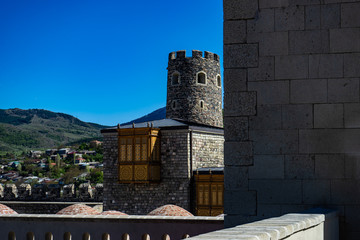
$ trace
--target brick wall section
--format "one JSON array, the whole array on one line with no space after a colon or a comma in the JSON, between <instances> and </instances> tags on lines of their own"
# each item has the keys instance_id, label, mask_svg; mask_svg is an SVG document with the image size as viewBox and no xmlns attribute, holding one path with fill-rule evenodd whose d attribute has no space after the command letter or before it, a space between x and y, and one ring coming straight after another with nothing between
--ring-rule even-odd
<instances>
[{"instance_id":1,"label":"brick wall section","mask_svg":"<svg viewBox=\"0 0 360 240\"><path fill-rule=\"evenodd\" d=\"M129 214L146 214L159 207L168 204L174 204L191 212L191 180L192 168L204 166L210 167L215 166L223 166L223 146L224 139L221 134L201 133L193 133L193 146L197 148L192 150L193 156L193 167L190 163L190 139L191 135L189 129L170 130L161 130L161 182L148 184L122 184L118 183L118 144L117 133L104 133L104 140L103 144L104 154L104 210L117 210ZM199 145L204 149L198 150Z\"/></svg>"},{"instance_id":2,"label":"brick wall section","mask_svg":"<svg viewBox=\"0 0 360 240\"><path fill-rule=\"evenodd\" d=\"M359 177L360 169L360 131L359 127L360 111L359 93L360 67L360 1L356 0L224 0L224 82L225 174L225 211L228 215L225 219L227 227L253 220L304 210L319 205L340 210L341 216L341 239L358 239L360 204Z\"/></svg>"}]
</instances>

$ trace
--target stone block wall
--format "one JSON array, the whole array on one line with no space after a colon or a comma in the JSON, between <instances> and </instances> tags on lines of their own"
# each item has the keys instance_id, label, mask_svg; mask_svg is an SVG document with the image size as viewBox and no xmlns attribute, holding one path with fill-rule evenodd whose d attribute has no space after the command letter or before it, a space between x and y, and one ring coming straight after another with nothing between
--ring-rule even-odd
<instances>
[{"instance_id":1,"label":"stone block wall","mask_svg":"<svg viewBox=\"0 0 360 240\"><path fill-rule=\"evenodd\" d=\"M204 166L208 167L223 166L223 145L224 139L222 133L209 133L196 131L192 131L188 127L181 129L164 129L160 130L161 138L161 182L145 184L139 183L135 184L119 183L118 178L118 140L116 130L112 132L103 133L104 137L103 147L104 151L104 193L103 200L104 210L117 210L130 214L146 214L158 207L168 204L174 204L192 212L192 202L193 194L191 182L192 170ZM193 147L191 151L191 142Z\"/></svg>"},{"instance_id":2,"label":"stone block wall","mask_svg":"<svg viewBox=\"0 0 360 240\"><path fill-rule=\"evenodd\" d=\"M360 0L224 0L224 93L225 163L225 201L226 225L231 226L249 221L303 210L316 206L323 206L339 210L340 214L342 239L357 239L359 229L355 227L360 223L356 215L360 210L359 172L360 162L360 101L359 97L360 65Z\"/></svg>"},{"instance_id":3,"label":"stone block wall","mask_svg":"<svg viewBox=\"0 0 360 240\"><path fill-rule=\"evenodd\" d=\"M145 215L156 208L168 204L173 204L181 207L190 210L190 193L189 186L190 182L189 159L189 136L188 131L179 130L177 131L161 131L161 182L147 184L139 183L135 184L123 183L119 183L118 178L118 143L117 132L104 134L104 144L103 142L104 154L104 210L118 210L130 214L138 214Z\"/></svg>"}]
</instances>

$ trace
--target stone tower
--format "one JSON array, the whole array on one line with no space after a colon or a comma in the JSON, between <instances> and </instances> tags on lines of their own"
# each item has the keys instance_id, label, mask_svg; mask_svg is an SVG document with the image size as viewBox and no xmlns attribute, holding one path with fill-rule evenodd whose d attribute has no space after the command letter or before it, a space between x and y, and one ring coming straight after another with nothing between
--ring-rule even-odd
<instances>
[{"instance_id":1,"label":"stone tower","mask_svg":"<svg viewBox=\"0 0 360 240\"><path fill-rule=\"evenodd\" d=\"M220 72L220 66L219 55L205 51L204 56L202 51L192 50L192 57L186 57L186 51L170 52L169 57L168 68L166 118L175 119L179 119L195 123L218 127L223 127L222 106L222 84Z\"/></svg>"}]
</instances>

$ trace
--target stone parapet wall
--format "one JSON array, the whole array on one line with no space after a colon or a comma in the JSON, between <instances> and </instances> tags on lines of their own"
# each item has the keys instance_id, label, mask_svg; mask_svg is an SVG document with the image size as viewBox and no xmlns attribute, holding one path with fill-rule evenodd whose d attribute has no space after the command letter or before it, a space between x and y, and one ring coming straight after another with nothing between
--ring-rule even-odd
<instances>
[{"instance_id":1,"label":"stone parapet wall","mask_svg":"<svg viewBox=\"0 0 360 240\"><path fill-rule=\"evenodd\" d=\"M205 239L210 240L214 240L218 239L225 240L235 239L244 240L280 240L284 239L291 240L339 240L338 212L323 210L317 213L299 214L287 214L280 217L270 218L263 220L234 227L203 234L194 237L190 237L189 240L201 240Z\"/></svg>"},{"instance_id":2,"label":"stone parapet wall","mask_svg":"<svg viewBox=\"0 0 360 240\"><path fill-rule=\"evenodd\" d=\"M17 215L0 215L0 239L8 239L10 240L23 239L93 239L97 240L104 239L181 239L188 236L193 236L212 231L218 230L223 228L223 217L196 217L140 216L124 216L109 215L105 216L97 215L50 215L21 214Z\"/></svg>"},{"instance_id":3,"label":"stone parapet wall","mask_svg":"<svg viewBox=\"0 0 360 240\"><path fill-rule=\"evenodd\" d=\"M3 204L9 207L15 211L20 214L55 214L61 210L65 208L74 204L78 204L80 203L75 201L69 202L55 202L40 201L42 202L36 201L0 201L0 204ZM91 207L95 207L99 209L102 209L102 202L81 202L81 204L85 204Z\"/></svg>"},{"instance_id":4,"label":"stone parapet wall","mask_svg":"<svg viewBox=\"0 0 360 240\"><path fill-rule=\"evenodd\" d=\"M103 184L97 184L93 189L90 184L80 184L79 188L72 184L67 185L47 184L37 184L33 186L29 184L23 184L19 185L11 184L6 184L4 187L0 188L0 200L7 201L69 201L102 201L103 197Z\"/></svg>"}]
</instances>

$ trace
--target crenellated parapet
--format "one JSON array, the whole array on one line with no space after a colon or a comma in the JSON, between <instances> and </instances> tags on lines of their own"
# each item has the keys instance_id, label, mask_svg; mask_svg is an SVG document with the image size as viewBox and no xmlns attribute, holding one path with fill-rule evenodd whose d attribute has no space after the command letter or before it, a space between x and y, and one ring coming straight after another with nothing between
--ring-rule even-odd
<instances>
[{"instance_id":1,"label":"crenellated parapet","mask_svg":"<svg viewBox=\"0 0 360 240\"><path fill-rule=\"evenodd\" d=\"M23 184L18 185L12 184L0 185L0 200L7 201L70 201L102 201L103 195L103 184L98 184L94 187L87 183L84 183L77 187L73 184L64 185L54 184L36 184L32 186L29 184Z\"/></svg>"},{"instance_id":2,"label":"crenellated parapet","mask_svg":"<svg viewBox=\"0 0 360 240\"><path fill-rule=\"evenodd\" d=\"M202 58L219 62L220 61L220 57L216 54L211 52L206 51L192 50L192 56L190 57L186 57L186 52L185 50L182 50L178 51L169 53L169 61L174 60L182 60L186 58Z\"/></svg>"}]
</instances>

